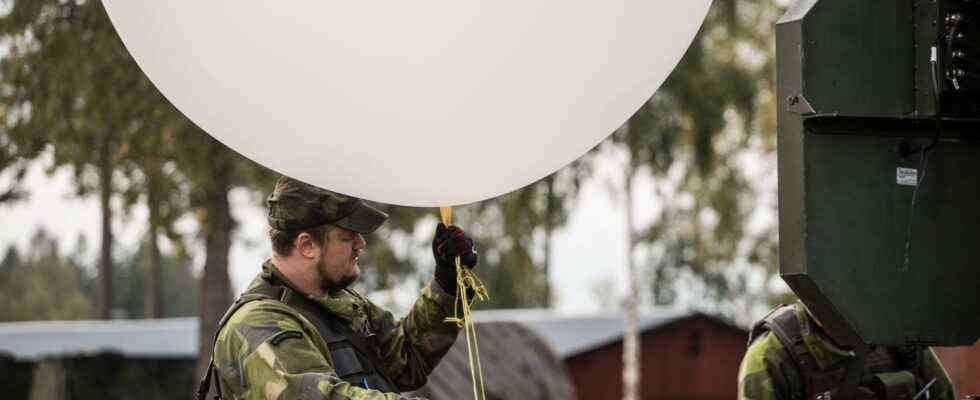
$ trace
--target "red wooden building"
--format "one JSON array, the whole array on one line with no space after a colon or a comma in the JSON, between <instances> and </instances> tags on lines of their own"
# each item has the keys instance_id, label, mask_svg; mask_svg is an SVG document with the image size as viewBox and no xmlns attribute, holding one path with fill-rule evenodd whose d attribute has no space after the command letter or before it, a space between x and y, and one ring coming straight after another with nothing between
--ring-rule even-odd
<instances>
[{"instance_id":1,"label":"red wooden building","mask_svg":"<svg viewBox=\"0 0 980 400\"><path fill-rule=\"evenodd\" d=\"M935 348L937 354L941 360L949 375L951 380L955 387L958 395L961 397L968 395L980 395L980 341L973 346L953 347L939 347Z\"/></svg>"},{"instance_id":2,"label":"red wooden building","mask_svg":"<svg viewBox=\"0 0 980 400\"><path fill-rule=\"evenodd\" d=\"M639 324L641 335L641 400L729 400L735 398L737 391L737 370L746 348L747 332L719 318L699 313L662 312L641 317ZM547 311L508 311L482 311L474 317L477 321L500 320L521 322L535 332L563 359L573 382L578 400L622 399L622 342L623 322L619 316L564 316Z\"/></svg>"}]
</instances>

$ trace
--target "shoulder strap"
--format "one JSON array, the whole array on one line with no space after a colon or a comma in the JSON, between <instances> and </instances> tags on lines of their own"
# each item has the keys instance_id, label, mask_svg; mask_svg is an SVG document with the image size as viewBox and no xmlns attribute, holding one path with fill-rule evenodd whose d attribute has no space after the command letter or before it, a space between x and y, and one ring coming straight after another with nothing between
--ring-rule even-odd
<instances>
[{"instance_id":1,"label":"shoulder strap","mask_svg":"<svg viewBox=\"0 0 980 400\"><path fill-rule=\"evenodd\" d=\"M336 316L331 313L323 311L322 307L301 295L297 294L291 290L286 289L281 300L286 304L292 307L309 320L316 328L328 345L346 340L359 352L365 357L370 364L370 368L376 373L389 382L393 382L380 367L385 364L378 358L377 346L369 344L363 336L352 331L347 325L340 323Z\"/></svg>"},{"instance_id":2,"label":"shoulder strap","mask_svg":"<svg viewBox=\"0 0 980 400\"><path fill-rule=\"evenodd\" d=\"M765 333L770 331L768 319L783 308L787 306L786 304L780 304L771 310L761 319L753 324L750 329L747 346L750 346L760 337Z\"/></svg>"},{"instance_id":3,"label":"shoulder strap","mask_svg":"<svg viewBox=\"0 0 980 400\"><path fill-rule=\"evenodd\" d=\"M865 365L869 352L869 346L863 345L855 349L855 355L847 364L844 376L840 385L840 389L838 393L840 397L845 400L849 400L853 399L860 383L864 370Z\"/></svg>"},{"instance_id":4,"label":"shoulder strap","mask_svg":"<svg viewBox=\"0 0 980 400\"><path fill-rule=\"evenodd\" d=\"M766 324L772 333L777 337L797 363L798 365L802 365L805 357L801 357L805 351L805 343L803 337L802 328L797 317L794 306L790 305L782 308L765 319Z\"/></svg>"},{"instance_id":5,"label":"shoulder strap","mask_svg":"<svg viewBox=\"0 0 980 400\"><path fill-rule=\"evenodd\" d=\"M801 319L808 318L794 305L788 305L779 308L765 318L762 322L766 328L773 333L784 347L786 352L803 380L804 384L803 392L809 399L814 394L826 390L826 388L838 385L843 377L843 371L832 370L828 371L822 371L816 359L810 352L803 337L810 328L809 324L802 323Z\"/></svg>"},{"instance_id":6,"label":"shoulder strap","mask_svg":"<svg viewBox=\"0 0 980 400\"><path fill-rule=\"evenodd\" d=\"M795 365L801 369L800 373L805 373L818 368L814 360L807 350L803 337L803 329L799 322L794 305L785 305L776 309L764 318L761 322L764 329L773 333L783 346Z\"/></svg>"},{"instance_id":7,"label":"shoulder strap","mask_svg":"<svg viewBox=\"0 0 980 400\"><path fill-rule=\"evenodd\" d=\"M328 345L345 339L344 331L342 326L334 315L322 311L320 307L312 301L297 293L287 288L286 288L279 299L283 303L291 307L313 324L320 335Z\"/></svg>"},{"instance_id":8,"label":"shoulder strap","mask_svg":"<svg viewBox=\"0 0 980 400\"><path fill-rule=\"evenodd\" d=\"M249 285L254 287L251 287L244 293L232 304L219 321L212 339L211 354L207 369L205 375L200 382L197 393L197 400L204 400L209 392L212 379L214 377L216 393L214 399L221 400L222 398L220 379L214 375L214 348L219 333L233 314L244 305L252 301L268 299L278 299L281 294L282 289L271 286L255 285Z\"/></svg>"}]
</instances>

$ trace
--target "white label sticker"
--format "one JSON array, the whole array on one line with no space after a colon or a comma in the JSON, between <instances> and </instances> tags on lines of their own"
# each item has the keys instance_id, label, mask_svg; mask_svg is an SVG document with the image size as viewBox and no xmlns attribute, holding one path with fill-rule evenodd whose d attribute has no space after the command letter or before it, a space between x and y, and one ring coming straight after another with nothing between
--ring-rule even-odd
<instances>
[{"instance_id":1,"label":"white label sticker","mask_svg":"<svg viewBox=\"0 0 980 400\"><path fill-rule=\"evenodd\" d=\"M897 184L901 185L912 186L917 186L918 182L918 175L916 169L899 167L897 170L897 175L896 180Z\"/></svg>"}]
</instances>

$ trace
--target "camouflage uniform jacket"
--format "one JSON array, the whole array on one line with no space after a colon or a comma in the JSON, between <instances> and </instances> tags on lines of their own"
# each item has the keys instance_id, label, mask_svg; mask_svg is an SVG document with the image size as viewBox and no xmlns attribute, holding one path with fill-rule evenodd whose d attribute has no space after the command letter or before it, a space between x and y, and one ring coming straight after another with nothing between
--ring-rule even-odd
<instances>
[{"instance_id":1,"label":"camouflage uniform jacket","mask_svg":"<svg viewBox=\"0 0 980 400\"><path fill-rule=\"evenodd\" d=\"M753 339L740 365L738 376L738 400L806 400L805 381L800 368L794 361L787 348L772 331L768 331ZM842 367L853 356L851 352L837 346L817 324L813 323L801 305L798 303L793 306L795 315L800 324L807 328L802 330L803 342L808 353L812 355L820 370L829 370ZM956 400L953 388L948 376L932 350L924 348L919 359L917 375L936 380L929 390L929 400Z\"/></svg>"},{"instance_id":2,"label":"camouflage uniform jacket","mask_svg":"<svg viewBox=\"0 0 980 400\"><path fill-rule=\"evenodd\" d=\"M377 371L385 385L372 385L362 377L342 377L336 367L340 364L350 364L350 359L337 363L333 358L338 356L334 344L321 336L313 322L296 309L280 301L265 299L247 302L229 316L216 338L213 356L221 390L227 397L237 399L406 399L392 392L416 390L425 383L428 376L455 341L459 330L456 325L443 320L453 312L455 297L446 293L435 283L422 290L412 310L401 321L396 321L391 313L377 306L354 291L347 289L323 298L309 298L326 313L330 313L349 332L360 336L360 343L367 343L373 348ZM270 279L293 288L271 262L267 261L260 276L250 285L250 289ZM394 386L384 391L375 386Z\"/></svg>"}]
</instances>

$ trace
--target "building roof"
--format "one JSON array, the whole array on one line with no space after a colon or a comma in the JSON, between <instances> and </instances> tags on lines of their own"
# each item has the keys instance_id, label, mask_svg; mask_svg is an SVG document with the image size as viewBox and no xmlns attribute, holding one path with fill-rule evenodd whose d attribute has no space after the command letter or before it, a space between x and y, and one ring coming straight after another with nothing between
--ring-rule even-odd
<instances>
[{"instance_id":1,"label":"building roof","mask_svg":"<svg viewBox=\"0 0 980 400\"><path fill-rule=\"evenodd\" d=\"M72 321L37 321L0 323L0 355L7 354L22 360L35 360L51 357L89 355L103 353L115 353L132 357L163 358L195 358L197 354L198 319L194 317L150 320Z\"/></svg>"},{"instance_id":2,"label":"building roof","mask_svg":"<svg viewBox=\"0 0 980 400\"><path fill-rule=\"evenodd\" d=\"M191 317L153 320L72 321L36 321L0 323L0 355L7 354L17 359L32 360L58 356L73 356L103 353L115 353L132 357L161 358L193 358L197 356L198 318ZM537 309L515 309L511 310L490 310L473 312L476 323L512 322L521 324L542 339L559 359L564 359L621 340L624 330L623 317L614 313L596 314L565 314L551 310ZM675 311L658 311L639 316L638 329L642 332L664 326L679 320L704 314Z\"/></svg>"},{"instance_id":3,"label":"building roof","mask_svg":"<svg viewBox=\"0 0 980 400\"><path fill-rule=\"evenodd\" d=\"M485 381L486 399L515 399L562 400L575 398L573 382L564 364L538 335L522 324L513 322L481 322L476 325L480 360ZM465 335L460 334L454 345L434 370L423 387L415 393L423 398L444 399L460 399L469 398L473 395L471 382L469 358L466 347Z\"/></svg>"},{"instance_id":4,"label":"building roof","mask_svg":"<svg viewBox=\"0 0 980 400\"><path fill-rule=\"evenodd\" d=\"M511 310L491 310L475 312L474 318L479 323L501 321L519 322L537 334L545 341L558 357L564 359L621 340L625 330L624 318L615 312L600 314L563 314L552 310L538 309L513 309ZM678 320L701 314L670 310L662 310L641 315L638 321L638 330L642 332L664 326Z\"/></svg>"}]
</instances>

